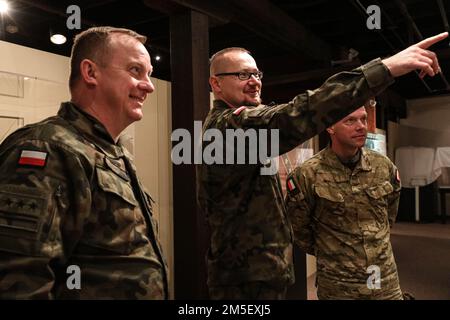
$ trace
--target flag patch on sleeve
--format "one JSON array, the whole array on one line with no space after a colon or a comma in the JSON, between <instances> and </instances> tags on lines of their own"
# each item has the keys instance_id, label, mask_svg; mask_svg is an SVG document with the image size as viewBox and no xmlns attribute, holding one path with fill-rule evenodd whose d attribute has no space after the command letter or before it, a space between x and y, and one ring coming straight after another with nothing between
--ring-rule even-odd
<instances>
[{"instance_id":1,"label":"flag patch on sleeve","mask_svg":"<svg viewBox=\"0 0 450 320\"><path fill-rule=\"evenodd\" d=\"M242 106L238 108L234 111L233 112L234 115L239 115L243 110L247 108L246 106Z\"/></svg>"},{"instance_id":2,"label":"flag patch on sleeve","mask_svg":"<svg viewBox=\"0 0 450 320\"><path fill-rule=\"evenodd\" d=\"M18 163L20 165L30 166L37 167L44 167L46 163L48 153L46 152L37 151L29 150L22 150Z\"/></svg>"},{"instance_id":3,"label":"flag patch on sleeve","mask_svg":"<svg viewBox=\"0 0 450 320\"><path fill-rule=\"evenodd\" d=\"M291 177L287 179L287 188L289 193L293 195L294 195L300 192L293 178Z\"/></svg>"}]
</instances>

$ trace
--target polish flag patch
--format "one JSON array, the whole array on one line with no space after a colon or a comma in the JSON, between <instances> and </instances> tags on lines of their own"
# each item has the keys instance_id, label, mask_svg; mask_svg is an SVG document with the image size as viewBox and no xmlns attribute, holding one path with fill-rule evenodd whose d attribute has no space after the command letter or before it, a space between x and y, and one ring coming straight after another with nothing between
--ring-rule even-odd
<instances>
[{"instance_id":1,"label":"polish flag patch","mask_svg":"<svg viewBox=\"0 0 450 320\"><path fill-rule=\"evenodd\" d=\"M233 112L234 115L239 115L243 110L247 108L246 106L242 106L238 108L234 111Z\"/></svg>"},{"instance_id":2,"label":"polish flag patch","mask_svg":"<svg viewBox=\"0 0 450 320\"><path fill-rule=\"evenodd\" d=\"M45 166L48 153L46 152L37 151L29 150L22 150L18 163L20 165L24 165L38 167L43 167Z\"/></svg>"},{"instance_id":3,"label":"polish flag patch","mask_svg":"<svg viewBox=\"0 0 450 320\"><path fill-rule=\"evenodd\" d=\"M295 193L297 191L297 187L293 179L294 178L289 178L287 181L287 187L289 192L291 193Z\"/></svg>"}]
</instances>

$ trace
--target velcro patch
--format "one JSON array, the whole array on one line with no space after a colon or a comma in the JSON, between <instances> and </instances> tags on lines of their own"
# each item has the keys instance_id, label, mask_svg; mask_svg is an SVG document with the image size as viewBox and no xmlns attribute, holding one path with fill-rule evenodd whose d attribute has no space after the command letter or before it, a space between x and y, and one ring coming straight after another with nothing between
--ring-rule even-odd
<instances>
[{"instance_id":1,"label":"velcro patch","mask_svg":"<svg viewBox=\"0 0 450 320\"><path fill-rule=\"evenodd\" d=\"M19 191L12 192L4 191L0 191L0 234L17 235L21 234L23 237L32 238L34 239L37 235L40 225L40 221L44 216L45 204L46 206L45 198L38 195L33 195L27 194L28 192L19 193Z\"/></svg>"},{"instance_id":2,"label":"velcro patch","mask_svg":"<svg viewBox=\"0 0 450 320\"><path fill-rule=\"evenodd\" d=\"M234 115L239 115L243 110L247 108L246 106L242 106L238 108L234 111L233 112Z\"/></svg>"},{"instance_id":3,"label":"velcro patch","mask_svg":"<svg viewBox=\"0 0 450 320\"><path fill-rule=\"evenodd\" d=\"M288 177L286 184L287 182L287 188L288 192L292 195L294 195L300 192L300 191L295 181L291 176L289 179Z\"/></svg>"},{"instance_id":4,"label":"velcro patch","mask_svg":"<svg viewBox=\"0 0 450 320\"><path fill-rule=\"evenodd\" d=\"M44 167L46 163L48 153L46 152L37 151L31 150L22 150L18 163L20 165L38 167Z\"/></svg>"}]
</instances>

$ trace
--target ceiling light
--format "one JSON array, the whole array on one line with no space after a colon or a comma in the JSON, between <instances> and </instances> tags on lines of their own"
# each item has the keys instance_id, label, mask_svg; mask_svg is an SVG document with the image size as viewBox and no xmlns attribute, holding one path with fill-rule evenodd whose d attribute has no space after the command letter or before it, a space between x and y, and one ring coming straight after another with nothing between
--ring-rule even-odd
<instances>
[{"instance_id":1,"label":"ceiling light","mask_svg":"<svg viewBox=\"0 0 450 320\"><path fill-rule=\"evenodd\" d=\"M7 12L9 8L9 7L8 3L4 0L0 0L0 13L7 13Z\"/></svg>"},{"instance_id":2,"label":"ceiling light","mask_svg":"<svg viewBox=\"0 0 450 320\"><path fill-rule=\"evenodd\" d=\"M158 55L156 55L155 58L156 61L158 61L162 58Z\"/></svg>"},{"instance_id":3,"label":"ceiling light","mask_svg":"<svg viewBox=\"0 0 450 320\"><path fill-rule=\"evenodd\" d=\"M53 34L51 34L50 39L52 43L59 45L64 44L67 40L65 36L61 34L57 33Z\"/></svg>"}]
</instances>

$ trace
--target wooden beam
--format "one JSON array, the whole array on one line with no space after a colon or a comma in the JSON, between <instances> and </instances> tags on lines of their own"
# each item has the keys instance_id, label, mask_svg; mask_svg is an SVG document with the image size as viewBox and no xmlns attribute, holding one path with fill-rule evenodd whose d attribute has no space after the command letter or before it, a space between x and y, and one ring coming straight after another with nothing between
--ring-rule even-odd
<instances>
[{"instance_id":1,"label":"wooden beam","mask_svg":"<svg viewBox=\"0 0 450 320\"><path fill-rule=\"evenodd\" d=\"M167 0L143 0L143 3L150 8L165 14L170 15L181 13L191 9L187 7L179 4L178 4L173 1ZM213 17L209 17L209 27L211 28L222 25L227 22L217 20Z\"/></svg>"},{"instance_id":2,"label":"wooden beam","mask_svg":"<svg viewBox=\"0 0 450 320\"><path fill-rule=\"evenodd\" d=\"M148 7L155 10L168 15L177 14L186 11L186 8L177 4L172 1L164 0L143 0L143 3Z\"/></svg>"},{"instance_id":3,"label":"wooden beam","mask_svg":"<svg viewBox=\"0 0 450 320\"><path fill-rule=\"evenodd\" d=\"M208 17L204 14L192 11L187 11L170 17L172 105L172 131L180 128L189 130L191 134L191 144L195 144L194 121L202 121L206 116L209 110L208 64L209 52L209 38ZM174 269L175 299L203 299L207 298L205 257L208 244L208 239L205 220L196 204L196 173L194 164L173 165L173 200L174 222Z\"/></svg>"},{"instance_id":4,"label":"wooden beam","mask_svg":"<svg viewBox=\"0 0 450 320\"><path fill-rule=\"evenodd\" d=\"M324 80L329 77L339 72L351 70L361 65L360 63L352 63L341 66L332 68L326 68L318 69L297 73L281 75L282 76L267 76L263 82L265 87L271 86L275 86L285 84L297 82L317 80Z\"/></svg>"},{"instance_id":5,"label":"wooden beam","mask_svg":"<svg viewBox=\"0 0 450 320\"><path fill-rule=\"evenodd\" d=\"M170 0L181 5L203 13L218 20L225 22L232 22L240 25L257 35L267 40L276 45L279 45L289 49L294 52L300 52L315 60L320 60L327 61L331 60L331 46L309 31L290 16L267 0L254 1L250 0L217 1L201 0Z\"/></svg>"}]
</instances>

